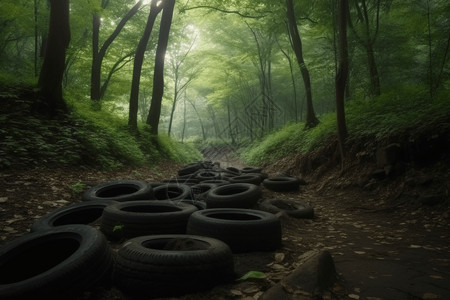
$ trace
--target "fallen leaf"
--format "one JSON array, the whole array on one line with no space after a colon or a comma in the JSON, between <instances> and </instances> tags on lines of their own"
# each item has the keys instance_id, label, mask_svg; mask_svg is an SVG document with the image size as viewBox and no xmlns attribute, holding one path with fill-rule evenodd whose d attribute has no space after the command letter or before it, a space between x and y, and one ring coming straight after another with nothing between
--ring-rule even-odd
<instances>
[{"instance_id":1,"label":"fallen leaf","mask_svg":"<svg viewBox=\"0 0 450 300\"><path fill-rule=\"evenodd\" d=\"M8 201L8 197L0 197L0 203L4 203Z\"/></svg>"},{"instance_id":2,"label":"fallen leaf","mask_svg":"<svg viewBox=\"0 0 450 300\"><path fill-rule=\"evenodd\" d=\"M360 299L360 296L355 294L349 294L348 297L352 299Z\"/></svg>"},{"instance_id":3,"label":"fallen leaf","mask_svg":"<svg viewBox=\"0 0 450 300\"><path fill-rule=\"evenodd\" d=\"M410 245L410 248L414 249L421 248L423 247L419 245Z\"/></svg>"},{"instance_id":4,"label":"fallen leaf","mask_svg":"<svg viewBox=\"0 0 450 300\"><path fill-rule=\"evenodd\" d=\"M359 254L361 255L367 253L364 251L354 251L354 253Z\"/></svg>"},{"instance_id":5,"label":"fallen leaf","mask_svg":"<svg viewBox=\"0 0 450 300\"><path fill-rule=\"evenodd\" d=\"M265 274L263 272L255 271L250 271L238 279L236 280L238 281L242 281L251 278L256 278L260 279L261 278L265 278Z\"/></svg>"},{"instance_id":6,"label":"fallen leaf","mask_svg":"<svg viewBox=\"0 0 450 300\"><path fill-rule=\"evenodd\" d=\"M243 293L242 292L238 290L233 289L231 291L230 289L230 293L233 295L238 296L243 296Z\"/></svg>"},{"instance_id":7,"label":"fallen leaf","mask_svg":"<svg viewBox=\"0 0 450 300\"><path fill-rule=\"evenodd\" d=\"M273 264L271 267L275 270L280 270L278 271L283 270L287 269L282 265L278 264Z\"/></svg>"},{"instance_id":8,"label":"fallen leaf","mask_svg":"<svg viewBox=\"0 0 450 300\"><path fill-rule=\"evenodd\" d=\"M440 298L440 296L433 293L425 293L422 297L422 299L436 299Z\"/></svg>"},{"instance_id":9,"label":"fallen leaf","mask_svg":"<svg viewBox=\"0 0 450 300\"><path fill-rule=\"evenodd\" d=\"M283 261L285 258L285 254L283 253L276 253L275 256L275 261L279 263Z\"/></svg>"},{"instance_id":10,"label":"fallen leaf","mask_svg":"<svg viewBox=\"0 0 450 300\"><path fill-rule=\"evenodd\" d=\"M249 294L257 293L260 289L258 286L252 286L248 288L247 288L244 290L243 291L244 293Z\"/></svg>"}]
</instances>

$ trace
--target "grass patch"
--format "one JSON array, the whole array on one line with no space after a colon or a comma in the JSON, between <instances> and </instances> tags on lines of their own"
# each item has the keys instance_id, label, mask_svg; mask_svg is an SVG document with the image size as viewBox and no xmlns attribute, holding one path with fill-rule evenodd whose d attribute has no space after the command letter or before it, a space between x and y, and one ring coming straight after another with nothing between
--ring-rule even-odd
<instances>
[{"instance_id":1,"label":"grass patch","mask_svg":"<svg viewBox=\"0 0 450 300\"><path fill-rule=\"evenodd\" d=\"M427 90L408 86L387 92L380 96L367 100L352 99L346 103L346 117L349 139L355 139L371 137L379 139L392 134L411 128L429 125L450 114L450 93L447 89L440 91L431 102L428 97ZM272 163L283 157L297 153L307 153L325 144L337 131L336 117L334 112L319 116L320 124L312 129L304 130L304 123L288 124L279 130L268 135L262 139L241 150L241 156L247 164L260 166L264 163Z\"/></svg>"}]
</instances>

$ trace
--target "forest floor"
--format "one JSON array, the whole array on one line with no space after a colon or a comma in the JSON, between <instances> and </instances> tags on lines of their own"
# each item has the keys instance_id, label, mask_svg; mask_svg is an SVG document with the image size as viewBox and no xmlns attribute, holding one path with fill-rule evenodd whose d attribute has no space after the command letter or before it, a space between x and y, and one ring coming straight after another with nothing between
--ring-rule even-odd
<instances>
[{"instance_id":1,"label":"forest floor","mask_svg":"<svg viewBox=\"0 0 450 300\"><path fill-rule=\"evenodd\" d=\"M403 175L377 182L369 188L360 186L361 178L370 174L371 169L360 165L348 168L343 174L337 167L319 176L306 176L307 185L302 186L298 192L275 193L263 188L263 199L279 198L288 199L311 205L315 211L315 219L296 219L281 215L283 234L282 247L274 252L255 252L235 255L235 267L238 277L250 271L262 271L266 276L262 279L253 279L218 286L210 291L193 295L187 295L178 299L257 299L268 289L298 267L302 256L311 251L329 251L333 257L339 280L335 285L323 294L323 299L450 299L450 255L449 198L450 177L448 160L428 166L408 169ZM36 219L59 207L81 201L81 190L102 182L119 179L135 179L155 182L175 176L180 166L170 162L165 162L157 166L125 169L113 171L103 171L88 169L58 169L12 170L0 172L0 245L28 233L31 225ZM111 289L87 295L82 299L128 299L117 290ZM421 195L434 195L436 190L443 191L445 199L435 202L421 202ZM243 167L242 163L230 157L223 157L218 159L225 166ZM263 169L270 176L277 174L281 167L275 164Z\"/></svg>"}]
</instances>

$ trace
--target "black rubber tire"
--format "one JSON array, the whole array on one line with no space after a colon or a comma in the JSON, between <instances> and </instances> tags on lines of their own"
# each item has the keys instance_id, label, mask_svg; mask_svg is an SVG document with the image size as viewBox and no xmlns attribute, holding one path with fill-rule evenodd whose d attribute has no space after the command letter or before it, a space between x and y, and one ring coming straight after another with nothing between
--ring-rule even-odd
<instances>
[{"instance_id":1,"label":"black rubber tire","mask_svg":"<svg viewBox=\"0 0 450 300\"><path fill-rule=\"evenodd\" d=\"M38 219L31 225L31 232L42 230L45 230L63 225L80 224L88 225L97 221L101 218L104 209L108 204L117 203L116 201L104 200L92 200L94 201L89 201L77 203L57 209Z\"/></svg>"},{"instance_id":2,"label":"black rubber tire","mask_svg":"<svg viewBox=\"0 0 450 300\"><path fill-rule=\"evenodd\" d=\"M277 176L279 177L274 177L268 178L263 181L263 185L268 189L273 191L280 192L294 191L298 190L300 185L300 181L298 178L294 177L287 177Z\"/></svg>"},{"instance_id":3,"label":"black rubber tire","mask_svg":"<svg viewBox=\"0 0 450 300\"><path fill-rule=\"evenodd\" d=\"M260 187L256 185L247 183L231 183L231 184L219 186L210 190L206 197L207 208L250 208L254 207L262 195Z\"/></svg>"},{"instance_id":4,"label":"black rubber tire","mask_svg":"<svg viewBox=\"0 0 450 300\"><path fill-rule=\"evenodd\" d=\"M229 178L230 183L249 183L257 185L260 185L263 180L261 177L261 176L253 174L245 174Z\"/></svg>"},{"instance_id":5,"label":"black rubber tire","mask_svg":"<svg viewBox=\"0 0 450 300\"><path fill-rule=\"evenodd\" d=\"M206 209L206 203L203 201L194 200L190 199L185 199L181 200L171 200L175 203L179 203L180 202L182 203L194 205L198 210L201 210Z\"/></svg>"},{"instance_id":6,"label":"black rubber tire","mask_svg":"<svg viewBox=\"0 0 450 300\"><path fill-rule=\"evenodd\" d=\"M44 231L39 231L25 235L10 242L0 248L0 299L5 300L14 299L71 299L75 296L101 285L110 286L113 263L112 251L104 236L98 230L86 225L66 225Z\"/></svg>"},{"instance_id":7,"label":"black rubber tire","mask_svg":"<svg viewBox=\"0 0 450 300\"><path fill-rule=\"evenodd\" d=\"M234 253L257 251L272 251L280 247L282 237L280 220L274 215L263 211L247 209L205 209L207 210L197 211L190 216L187 227L187 234L206 236L218 239L228 244Z\"/></svg>"},{"instance_id":8,"label":"black rubber tire","mask_svg":"<svg viewBox=\"0 0 450 300\"><path fill-rule=\"evenodd\" d=\"M203 163L199 162L195 162L197 163L192 163L185 166L181 169L178 171L178 175L181 176L192 174L203 168Z\"/></svg>"},{"instance_id":9,"label":"black rubber tire","mask_svg":"<svg viewBox=\"0 0 450 300\"><path fill-rule=\"evenodd\" d=\"M227 172L233 175L237 176L241 175L242 171L237 168L233 167L227 167L225 170L225 172Z\"/></svg>"},{"instance_id":10,"label":"black rubber tire","mask_svg":"<svg viewBox=\"0 0 450 300\"><path fill-rule=\"evenodd\" d=\"M268 212L275 214L280 212L284 212L288 215L295 218L306 218L310 219L314 218L314 210L311 206L297 203L291 200L277 199L269 199L265 200L259 204L259 209Z\"/></svg>"},{"instance_id":11,"label":"black rubber tire","mask_svg":"<svg viewBox=\"0 0 450 300\"><path fill-rule=\"evenodd\" d=\"M93 187L84 192L82 196L82 201L103 200L121 201L142 200L153 199L153 191L152 186L148 183L143 181L137 180L118 180L104 183Z\"/></svg>"},{"instance_id":12,"label":"black rubber tire","mask_svg":"<svg viewBox=\"0 0 450 300\"><path fill-rule=\"evenodd\" d=\"M217 184L209 183L202 183L204 182L191 186L191 199L198 200L205 200L210 190L218 186Z\"/></svg>"},{"instance_id":13,"label":"black rubber tire","mask_svg":"<svg viewBox=\"0 0 450 300\"><path fill-rule=\"evenodd\" d=\"M216 180L206 180L201 183L209 183L216 184L217 186L226 185L224 184L229 184L230 182L228 180L218 179Z\"/></svg>"},{"instance_id":14,"label":"black rubber tire","mask_svg":"<svg viewBox=\"0 0 450 300\"><path fill-rule=\"evenodd\" d=\"M199 183L199 180L191 177L194 177L191 175L188 176L190 177L177 177L163 180L162 182L165 183L180 184L184 184L190 186L194 185Z\"/></svg>"},{"instance_id":15,"label":"black rubber tire","mask_svg":"<svg viewBox=\"0 0 450 300\"><path fill-rule=\"evenodd\" d=\"M118 203L107 206L103 212L100 227L101 231L107 236L109 240L115 241L140 236L155 234L184 234L186 231L186 226L190 215L198 209L194 205L168 200L162 200L160 201L131 201Z\"/></svg>"},{"instance_id":16,"label":"black rubber tire","mask_svg":"<svg viewBox=\"0 0 450 300\"><path fill-rule=\"evenodd\" d=\"M147 299L152 298L180 296L184 294L206 290L211 288L218 284L230 282L235 278L232 250L224 243L212 238L189 235L155 235L153 236L143 236L128 240L118 251L115 270L113 278L115 285L126 294Z\"/></svg>"},{"instance_id":17,"label":"black rubber tire","mask_svg":"<svg viewBox=\"0 0 450 300\"><path fill-rule=\"evenodd\" d=\"M241 169L241 172L244 173L261 173L263 169L262 168L254 167L245 167Z\"/></svg>"},{"instance_id":18,"label":"black rubber tire","mask_svg":"<svg viewBox=\"0 0 450 300\"><path fill-rule=\"evenodd\" d=\"M220 172L218 172L211 170L201 170L196 173L196 177L195 178L199 180L200 183L206 180L217 180L221 178L221 176Z\"/></svg>"},{"instance_id":19,"label":"black rubber tire","mask_svg":"<svg viewBox=\"0 0 450 300\"><path fill-rule=\"evenodd\" d=\"M190 198L191 194L191 187L185 184L167 183L158 186L153 188L153 199L160 200L171 200L186 199Z\"/></svg>"}]
</instances>

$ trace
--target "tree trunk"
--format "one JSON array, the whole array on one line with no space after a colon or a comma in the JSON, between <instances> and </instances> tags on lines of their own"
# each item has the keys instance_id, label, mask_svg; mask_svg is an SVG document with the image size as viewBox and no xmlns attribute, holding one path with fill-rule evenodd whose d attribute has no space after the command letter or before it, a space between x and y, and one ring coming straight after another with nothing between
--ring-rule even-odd
<instances>
[{"instance_id":1,"label":"tree trunk","mask_svg":"<svg viewBox=\"0 0 450 300\"><path fill-rule=\"evenodd\" d=\"M170 116L168 130L168 136L172 135L171 134L173 120L174 114L176 107L176 106L178 99L178 89L177 84L178 86L178 81L176 78L175 83L175 87L173 103Z\"/></svg>"},{"instance_id":2,"label":"tree trunk","mask_svg":"<svg viewBox=\"0 0 450 300\"><path fill-rule=\"evenodd\" d=\"M106 54L108 48L119 34L129 20L137 13L139 9L142 4L142 1L138 1L122 19L117 26L112 34L108 38L99 50L99 40L100 18L98 15L94 14L93 19L93 56L91 74L91 100L100 100L104 94L104 89L106 89L107 84L101 85L101 69L103 60Z\"/></svg>"},{"instance_id":3,"label":"tree trunk","mask_svg":"<svg viewBox=\"0 0 450 300\"><path fill-rule=\"evenodd\" d=\"M196 107L193 102L189 101L189 102L193 108L196 113L197 116L199 120L202 132L202 137L204 142L206 139L206 134L204 125L201 117ZM186 102L186 97L185 100Z\"/></svg>"},{"instance_id":4,"label":"tree trunk","mask_svg":"<svg viewBox=\"0 0 450 300\"><path fill-rule=\"evenodd\" d=\"M158 136L158 130L162 101L164 90L164 67L165 55L167 48L175 3L175 0L165 0L162 5L164 6L161 21L160 31L158 41L158 45L156 50L153 83L153 88L151 105L149 110L149 114L147 118L147 124L150 125L150 133Z\"/></svg>"},{"instance_id":5,"label":"tree trunk","mask_svg":"<svg viewBox=\"0 0 450 300\"><path fill-rule=\"evenodd\" d=\"M50 21L48 42L43 64L40 74L38 84L41 93L44 98L44 102L40 103L35 106L36 110L40 111L44 110L51 115L55 115L58 110L67 111L67 107L62 95L62 82L65 65L65 54L70 41L69 1L70 0L50 0Z\"/></svg>"},{"instance_id":6,"label":"tree trunk","mask_svg":"<svg viewBox=\"0 0 450 300\"><path fill-rule=\"evenodd\" d=\"M151 5L150 11L146 26L142 37L137 47L134 62L132 82L129 104L129 117L128 124L132 131L137 131L137 120L139 95L140 79L144 57L148 42L157 16L160 12L162 8L161 5L157 6L158 0L152 0Z\"/></svg>"},{"instance_id":7,"label":"tree trunk","mask_svg":"<svg viewBox=\"0 0 450 300\"><path fill-rule=\"evenodd\" d=\"M349 15L348 20L348 24L352 30L357 40L365 49L368 60L368 64L370 80L370 91L372 95L381 95L381 87L379 78L378 69L376 64L374 48L373 47L378 35L379 25L379 17L381 1L379 0L376 1L376 19L374 32L375 33L371 34L369 17L369 9L367 8L366 1L362 0L361 2L362 8L359 6L359 2L355 2L355 8L357 12L358 20L364 24L365 30L365 37L361 38L356 31Z\"/></svg>"},{"instance_id":8,"label":"tree trunk","mask_svg":"<svg viewBox=\"0 0 450 300\"><path fill-rule=\"evenodd\" d=\"M101 20L99 15L95 13L92 18L92 54L93 60L92 58L91 73L91 89L90 94L91 100L100 100L101 70L101 59L98 54L99 44L99 32L100 28Z\"/></svg>"},{"instance_id":9,"label":"tree trunk","mask_svg":"<svg viewBox=\"0 0 450 300\"><path fill-rule=\"evenodd\" d=\"M303 59L302 44L299 32L297 27L295 14L293 0L286 0L287 11L288 27L290 36L292 40L294 53L296 54L298 64L300 68L305 88L307 104L307 108L305 128L313 128L320 122L315 115L312 98L311 82L309 72Z\"/></svg>"},{"instance_id":10,"label":"tree trunk","mask_svg":"<svg viewBox=\"0 0 450 300\"><path fill-rule=\"evenodd\" d=\"M345 106L344 108L346 87L348 75L348 59L347 36L347 14L348 10L347 8L348 4L347 0L339 0L338 25L338 51L339 49L338 65L335 82L336 88L336 109L337 119L338 135L341 157L341 165L344 161L345 151L345 140L347 136L347 130L345 116Z\"/></svg>"},{"instance_id":11,"label":"tree trunk","mask_svg":"<svg viewBox=\"0 0 450 300\"><path fill-rule=\"evenodd\" d=\"M380 83L379 78L378 70L375 59L374 51L372 43L368 43L366 46L366 50L368 58L369 70L370 77L371 83L371 93L374 95L380 95L381 93Z\"/></svg>"}]
</instances>

